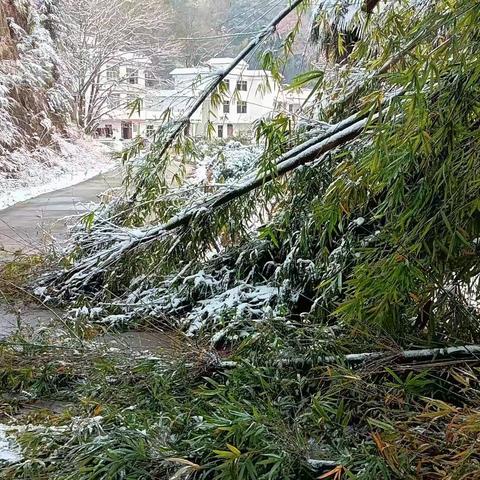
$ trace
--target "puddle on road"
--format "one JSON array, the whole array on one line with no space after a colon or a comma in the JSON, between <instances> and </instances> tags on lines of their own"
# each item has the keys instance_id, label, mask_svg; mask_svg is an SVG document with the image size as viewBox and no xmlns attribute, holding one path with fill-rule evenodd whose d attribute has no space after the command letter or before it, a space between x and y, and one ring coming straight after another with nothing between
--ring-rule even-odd
<instances>
[{"instance_id":1,"label":"puddle on road","mask_svg":"<svg viewBox=\"0 0 480 480\"><path fill-rule=\"evenodd\" d=\"M33 328L37 328L41 326L46 325L55 317L55 312L33 305L10 306L8 305L0 304L0 341L5 338L14 333L20 328L25 326Z\"/></svg>"},{"instance_id":2,"label":"puddle on road","mask_svg":"<svg viewBox=\"0 0 480 480\"><path fill-rule=\"evenodd\" d=\"M91 342L101 348L113 348L121 351L139 353L146 352L155 353L160 350L169 351L175 351L185 342L179 334L151 329L149 330L141 330L121 332L108 332L92 339ZM0 343L16 332L21 328L27 327L27 336L28 334L28 328L32 332L42 327L54 325L62 317L62 312L58 311L49 310L40 306L30 305L23 305L11 306L0 303ZM66 325L58 323L59 327L63 330Z\"/></svg>"}]
</instances>

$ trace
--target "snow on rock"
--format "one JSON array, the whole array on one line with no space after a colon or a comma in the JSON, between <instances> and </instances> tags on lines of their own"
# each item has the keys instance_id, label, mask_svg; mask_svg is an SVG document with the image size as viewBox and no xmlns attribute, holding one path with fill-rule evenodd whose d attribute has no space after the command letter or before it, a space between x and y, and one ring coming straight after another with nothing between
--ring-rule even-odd
<instances>
[{"instance_id":1,"label":"snow on rock","mask_svg":"<svg viewBox=\"0 0 480 480\"><path fill-rule=\"evenodd\" d=\"M27 145L31 151L40 146L54 146L53 134L64 130L68 121L71 101L71 95L67 89L68 75L64 63L58 54L56 40L58 22L51 5L33 0L24 0L20 2L8 2L4 6L6 18L3 25L4 42L9 48L3 50L0 65L0 158L5 163L14 150Z\"/></svg>"},{"instance_id":2,"label":"snow on rock","mask_svg":"<svg viewBox=\"0 0 480 480\"><path fill-rule=\"evenodd\" d=\"M6 162L0 159L0 210L21 201L49 192L76 184L114 168L116 164L112 157L104 153L103 146L91 140L83 139L77 139L71 142L59 137L56 140L59 149L54 150L48 147L40 147L33 151L21 149L16 150L9 155Z\"/></svg>"}]
</instances>

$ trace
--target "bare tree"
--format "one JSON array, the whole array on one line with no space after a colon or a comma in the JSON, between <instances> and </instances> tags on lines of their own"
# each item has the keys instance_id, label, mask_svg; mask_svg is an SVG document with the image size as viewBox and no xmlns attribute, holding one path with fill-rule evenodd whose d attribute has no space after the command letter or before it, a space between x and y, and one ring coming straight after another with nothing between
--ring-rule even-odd
<instances>
[{"instance_id":1,"label":"bare tree","mask_svg":"<svg viewBox=\"0 0 480 480\"><path fill-rule=\"evenodd\" d=\"M108 82L102 81L108 69L118 69L123 66L132 66L148 58L158 65L178 52L175 42L169 39L170 25L170 12L163 0L144 0L140 2L127 0L61 0L62 13L69 31L65 51L71 73L74 92L73 116L77 124L88 132L93 131L102 115L115 108L110 101L113 92L123 83L127 83L128 79L125 75L111 78Z\"/></svg>"}]
</instances>

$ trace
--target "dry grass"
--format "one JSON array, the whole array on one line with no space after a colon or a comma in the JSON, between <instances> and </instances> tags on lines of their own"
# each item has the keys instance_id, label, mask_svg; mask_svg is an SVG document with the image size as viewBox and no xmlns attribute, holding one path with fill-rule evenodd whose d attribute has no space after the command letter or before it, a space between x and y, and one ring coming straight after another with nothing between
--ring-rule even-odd
<instances>
[{"instance_id":1,"label":"dry grass","mask_svg":"<svg viewBox=\"0 0 480 480\"><path fill-rule=\"evenodd\" d=\"M18 252L13 255L13 258L8 258L3 261L0 260L0 295L7 300L23 300L31 302L33 298L31 294L26 290L32 279L35 278L45 270L48 262L45 256L38 254L27 254Z\"/></svg>"}]
</instances>

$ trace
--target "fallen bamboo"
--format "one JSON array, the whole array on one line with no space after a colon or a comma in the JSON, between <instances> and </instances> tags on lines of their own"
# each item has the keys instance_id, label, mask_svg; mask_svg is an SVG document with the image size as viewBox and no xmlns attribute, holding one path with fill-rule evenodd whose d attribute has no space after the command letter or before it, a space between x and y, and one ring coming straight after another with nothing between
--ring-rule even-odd
<instances>
[{"instance_id":1,"label":"fallen bamboo","mask_svg":"<svg viewBox=\"0 0 480 480\"><path fill-rule=\"evenodd\" d=\"M57 282L62 284L61 290L65 290L74 283L78 282L85 287L95 277L136 249L147 245L160 239L165 233L186 225L200 215L211 212L271 181L311 161L356 138L364 129L369 119L364 115L359 119L354 115L332 127L324 134L309 140L291 150L279 158L275 169L271 172L261 174L260 169L245 177L243 181L235 187L231 187L209 198L200 204L186 210L171 219L166 223L155 227L142 230L125 230L122 240L80 261L69 270L61 274Z\"/></svg>"},{"instance_id":2,"label":"fallen bamboo","mask_svg":"<svg viewBox=\"0 0 480 480\"><path fill-rule=\"evenodd\" d=\"M310 367L344 363L350 366L359 366L372 362L393 361L397 363L403 363L452 358L461 358L466 359L471 358L480 360L480 345L466 345L464 346L458 346L424 349L419 349L394 351L371 352L342 355L333 355L313 357L305 357L287 358L279 360L274 364L280 368L309 366ZM240 362L230 361L223 361L218 365L222 369L229 369L236 368Z\"/></svg>"}]
</instances>

